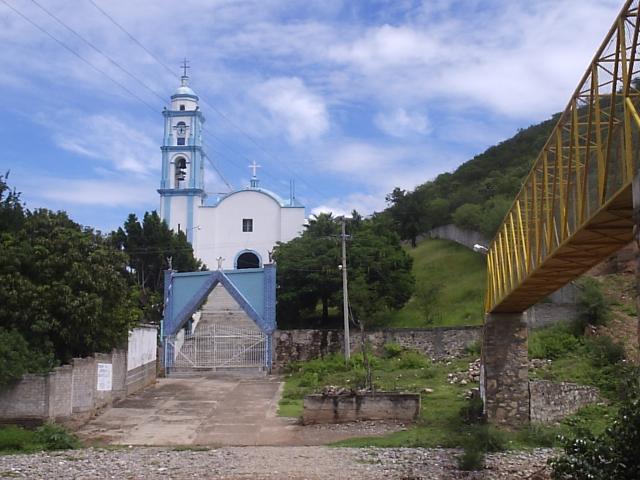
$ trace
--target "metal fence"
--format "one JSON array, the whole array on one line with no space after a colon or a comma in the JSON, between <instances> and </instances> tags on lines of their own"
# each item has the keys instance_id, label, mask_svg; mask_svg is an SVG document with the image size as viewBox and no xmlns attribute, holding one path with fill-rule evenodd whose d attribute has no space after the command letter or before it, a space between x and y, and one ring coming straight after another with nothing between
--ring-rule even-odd
<instances>
[{"instance_id":1,"label":"metal fence","mask_svg":"<svg viewBox=\"0 0 640 480\"><path fill-rule=\"evenodd\" d=\"M267 365L267 357L268 347L267 336L257 328L249 327L214 324L190 334L181 333L166 338L165 364L168 372L179 370L212 370L228 368L261 368Z\"/></svg>"}]
</instances>

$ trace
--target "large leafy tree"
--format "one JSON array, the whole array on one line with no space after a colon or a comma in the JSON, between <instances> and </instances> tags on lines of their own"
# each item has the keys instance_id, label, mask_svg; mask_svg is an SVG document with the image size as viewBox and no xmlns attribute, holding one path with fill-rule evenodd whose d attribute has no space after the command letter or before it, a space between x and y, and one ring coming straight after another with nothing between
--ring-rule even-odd
<instances>
[{"instance_id":1,"label":"large leafy tree","mask_svg":"<svg viewBox=\"0 0 640 480\"><path fill-rule=\"evenodd\" d=\"M140 312L132 300L126 276L126 256L113 247L108 240L89 228L84 228L71 220L64 212L54 212L44 209L30 211L24 208L17 193L7 186L5 177L0 177L0 296L0 331L4 350L15 345L11 357L24 358L27 350L50 365L65 362L76 356L85 356L97 351L107 351L125 341L130 327L139 320Z\"/></svg>"},{"instance_id":2,"label":"large leafy tree","mask_svg":"<svg viewBox=\"0 0 640 480\"><path fill-rule=\"evenodd\" d=\"M155 323L161 318L162 310L162 299L164 284L164 271L170 267L177 271L193 271L204 268L201 262L194 257L193 249L183 232L173 232L154 210L145 213L141 223L135 214L130 214L122 227L112 233L111 240L113 244L127 255L131 282L135 288L139 303L144 312L145 321Z\"/></svg>"},{"instance_id":3,"label":"large leafy tree","mask_svg":"<svg viewBox=\"0 0 640 480\"><path fill-rule=\"evenodd\" d=\"M289 242L278 244L274 254L278 267L278 318L281 326L307 325L317 317L316 308L321 307L320 321L322 326L329 326L329 311L331 307L342 308L342 277L338 267L341 262L340 235L340 220L329 214L321 214L309 221L309 225L301 236ZM402 307L411 296L414 286L414 280L411 271L412 260L401 247L399 238L389 226L387 217L381 215L367 220L354 212L348 226L349 241L347 262L351 289L351 305L355 313L361 318L373 316L387 310Z\"/></svg>"}]
</instances>

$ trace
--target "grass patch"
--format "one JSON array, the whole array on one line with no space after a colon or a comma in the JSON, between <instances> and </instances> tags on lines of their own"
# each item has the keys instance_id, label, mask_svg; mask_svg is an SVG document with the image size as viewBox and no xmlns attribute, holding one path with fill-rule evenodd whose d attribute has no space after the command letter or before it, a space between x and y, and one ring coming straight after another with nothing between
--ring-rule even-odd
<instances>
[{"instance_id":1,"label":"grass patch","mask_svg":"<svg viewBox=\"0 0 640 480\"><path fill-rule=\"evenodd\" d=\"M485 257L453 242L442 240L430 239L422 241L416 248L407 250L414 260L413 269L417 287L422 284L439 285L437 311L431 326L478 325L482 323L483 313L483 303L486 274L486 261ZM417 301L413 297L401 310L387 314L380 322L386 327L408 328L423 327L427 326Z\"/></svg>"},{"instance_id":2,"label":"grass patch","mask_svg":"<svg viewBox=\"0 0 640 480\"><path fill-rule=\"evenodd\" d=\"M465 385L449 383L448 374L467 371L468 364L478 357L470 355L453 361L434 363L417 352L391 346L385 353L385 357L372 357L374 384L377 390L395 390L421 393L422 407L418 421L406 430L379 437L355 438L337 442L336 446L357 447L438 447L455 448L481 442L483 451L515 450L559 446L558 435L572 438L586 431L596 434L602 430L615 410L615 406L592 405L584 408L557 426L542 426L534 425L515 431L508 431L492 426L483 425L478 414L481 409L481 402L467 400L464 395L469 389L478 386L472 383ZM355 355L350 366L346 368L343 358L337 354L326 358L304 362L297 362L290 365L278 411L279 415L298 417L302 415L302 400L304 395L320 391L324 386L331 385L348 388L360 386L364 373L361 355ZM550 372L564 380L576 381L576 374L581 373L580 381L597 371L601 372L591 383L606 383L601 379L607 376L602 367L595 367L586 341L579 339L578 345L572 353L556 359ZM460 459L473 467L476 453L470 447L467 459ZM540 341L554 343L553 335L547 332ZM425 388L431 389L432 393L424 393ZM586 356L578 362L580 355Z\"/></svg>"},{"instance_id":3,"label":"grass patch","mask_svg":"<svg viewBox=\"0 0 640 480\"><path fill-rule=\"evenodd\" d=\"M21 427L9 425L9 426L0 427L0 454L25 453L29 453L46 450L60 450L80 448L81 444L75 435L71 434L64 428L58 425L52 424L46 424L34 430L25 429Z\"/></svg>"}]
</instances>

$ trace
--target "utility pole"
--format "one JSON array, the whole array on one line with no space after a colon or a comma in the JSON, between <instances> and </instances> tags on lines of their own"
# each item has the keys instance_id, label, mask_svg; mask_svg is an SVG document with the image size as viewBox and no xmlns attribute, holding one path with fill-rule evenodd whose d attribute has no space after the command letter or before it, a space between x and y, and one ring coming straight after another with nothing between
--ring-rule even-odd
<instances>
[{"instance_id":1,"label":"utility pole","mask_svg":"<svg viewBox=\"0 0 640 480\"><path fill-rule=\"evenodd\" d=\"M344 349L345 359L348 363L350 359L350 345L349 322L349 311L347 277L346 244L346 220L344 216L342 219L342 230L341 234L342 246L342 262L341 266L343 285L343 305L344 327Z\"/></svg>"}]
</instances>

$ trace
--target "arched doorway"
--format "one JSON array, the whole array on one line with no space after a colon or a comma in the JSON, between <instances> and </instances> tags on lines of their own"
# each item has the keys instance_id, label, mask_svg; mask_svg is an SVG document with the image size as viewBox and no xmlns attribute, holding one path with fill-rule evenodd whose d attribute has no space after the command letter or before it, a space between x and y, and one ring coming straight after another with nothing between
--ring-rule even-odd
<instances>
[{"instance_id":1,"label":"arched doorway","mask_svg":"<svg viewBox=\"0 0 640 480\"><path fill-rule=\"evenodd\" d=\"M236 264L236 269L241 269L260 268L260 260L258 256L252 252L248 251L241 254L237 257Z\"/></svg>"}]
</instances>

